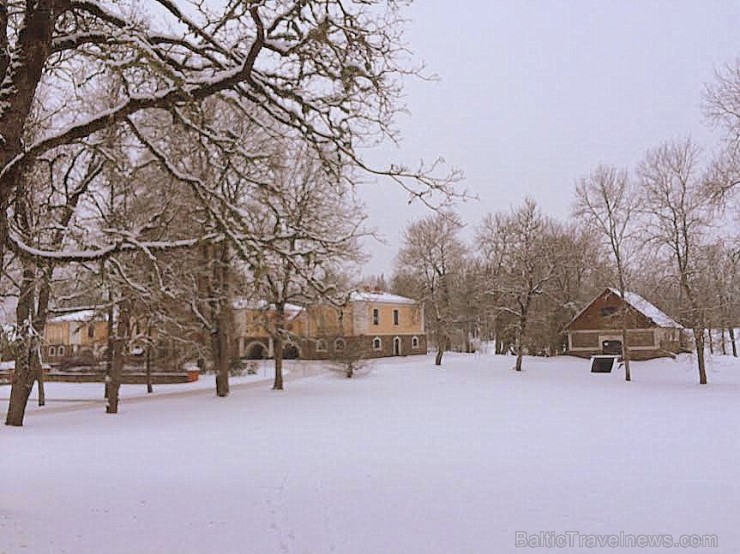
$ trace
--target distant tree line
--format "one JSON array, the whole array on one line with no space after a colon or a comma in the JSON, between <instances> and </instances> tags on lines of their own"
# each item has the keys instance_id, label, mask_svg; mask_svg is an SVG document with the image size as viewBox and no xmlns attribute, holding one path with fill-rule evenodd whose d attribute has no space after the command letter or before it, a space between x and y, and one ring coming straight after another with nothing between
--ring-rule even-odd
<instances>
[{"instance_id":1,"label":"distant tree line","mask_svg":"<svg viewBox=\"0 0 740 554\"><path fill-rule=\"evenodd\" d=\"M394 291L424 301L428 332L437 350L436 362L441 363L444 350L473 351L483 341L493 341L497 353L515 354L514 369L521 370L523 354L556 355L565 351L564 327L586 303L607 286L639 293L692 331L700 383L707 383L704 349L737 355L736 329L740 324L740 237L738 233L740 169L740 62L726 67L705 90L705 107L708 118L723 130L724 142L719 152L705 153L691 140L668 141L648 151L633 169L599 166L575 182L572 216L566 223L545 215L535 199L527 198L521 206L487 215L476 227L474 240L467 244L460 238L461 220L454 212L437 212L408 226L396 262L392 283ZM628 351L625 347L626 378L630 379ZM624 345L628 346L623 322Z\"/></svg>"}]
</instances>

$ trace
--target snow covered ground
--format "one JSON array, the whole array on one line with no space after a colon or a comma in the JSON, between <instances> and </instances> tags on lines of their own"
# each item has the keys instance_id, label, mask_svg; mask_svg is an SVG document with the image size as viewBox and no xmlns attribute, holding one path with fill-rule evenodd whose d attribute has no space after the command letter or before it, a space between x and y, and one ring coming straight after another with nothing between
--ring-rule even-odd
<instances>
[{"instance_id":1,"label":"snow covered ground","mask_svg":"<svg viewBox=\"0 0 740 554\"><path fill-rule=\"evenodd\" d=\"M651 552L671 551L665 548L579 548L579 541L632 540L639 535L717 535L718 548L680 549L686 552L740 552L740 362L727 356L710 360L709 385L701 388L689 358L633 363L634 383L623 383L622 374L590 374L588 361L571 358L525 358L523 374L511 372L512 357L446 355L443 369L434 369L432 357L379 360L371 372L351 381L298 361L283 392L271 391L267 373L232 380L232 394L224 400L214 397L212 377L198 383L155 387L155 395L146 395L142 385L124 386L120 415L105 415L100 385L47 383L48 405L41 409L31 402L24 429L0 427L0 553L348 553ZM560 548L516 548L516 536L532 545L556 546L564 536L576 542ZM0 411L5 412L10 387L0 387Z\"/></svg>"}]
</instances>

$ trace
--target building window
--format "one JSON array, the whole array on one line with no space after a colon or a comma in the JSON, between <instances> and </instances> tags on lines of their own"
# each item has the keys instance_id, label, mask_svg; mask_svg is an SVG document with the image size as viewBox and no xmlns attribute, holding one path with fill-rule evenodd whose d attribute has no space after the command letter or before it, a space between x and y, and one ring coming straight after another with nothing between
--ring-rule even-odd
<instances>
[{"instance_id":1,"label":"building window","mask_svg":"<svg viewBox=\"0 0 740 554\"><path fill-rule=\"evenodd\" d=\"M373 340L373 349L374 351L378 351L382 350L382 342L380 337L375 337Z\"/></svg>"},{"instance_id":2,"label":"building window","mask_svg":"<svg viewBox=\"0 0 740 554\"><path fill-rule=\"evenodd\" d=\"M395 309L393 311L393 324L395 325L399 325L399 310Z\"/></svg>"},{"instance_id":3,"label":"building window","mask_svg":"<svg viewBox=\"0 0 740 554\"><path fill-rule=\"evenodd\" d=\"M413 336L411 340L411 343L412 349L418 349L419 347L419 339L417 336Z\"/></svg>"},{"instance_id":4,"label":"building window","mask_svg":"<svg viewBox=\"0 0 740 554\"><path fill-rule=\"evenodd\" d=\"M608 317L616 313L617 312L617 308L613 307L603 307L605 308L601 308L600 313L602 317Z\"/></svg>"},{"instance_id":5,"label":"building window","mask_svg":"<svg viewBox=\"0 0 740 554\"><path fill-rule=\"evenodd\" d=\"M373 324L375 325L379 325L379 310L378 308L374 308L373 311Z\"/></svg>"},{"instance_id":6,"label":"building window","mask_svg":"<svg viewBox=\"0 0 740 554\"><path fill-rule=\"evenodd\" d=\"M49 346L48 352L49 350L49 356L56 356L56 347L54 346Z\"/></svg>"},{"instance_id":7,"label":"building window","mask_svg":"<svg viewBox=\"0 0 740 554\"><path fill-rule=\"evenodd\" d=\"M89 325L88 328L88 338L94 338L95 332L95 326L93 325Z\"/></svg>"},{"instance_id":8,"label":"building window","mask_svg":"<svg viewBox=\"0 0 740 554\"><path fill-rule=\"evenodd\" d=\"M58 356L64 356L65 352L65 347L60 345L58 348Z\"/></svg>"},{"instance_id":9,"label":"building window","mask_svg":"<svg viewBox=\"0 0 740 554\"><path fill-rule=\"evenodd\" d=\"M338 337L335 341L334 348L336 352L343 352L345 349L346 344L344 339Z\"/></svg>"},{"instance_id":10,"label":"building window","mask_svg":"<svg viewBox=\"0 0 740 554\"><path fill-rule=\"evenodd\" d=\"M319 352L326 352L327 350L327 344L326 340L322 339L318 339L316 342L316 351Z\"/></svg>"}]
</instances>

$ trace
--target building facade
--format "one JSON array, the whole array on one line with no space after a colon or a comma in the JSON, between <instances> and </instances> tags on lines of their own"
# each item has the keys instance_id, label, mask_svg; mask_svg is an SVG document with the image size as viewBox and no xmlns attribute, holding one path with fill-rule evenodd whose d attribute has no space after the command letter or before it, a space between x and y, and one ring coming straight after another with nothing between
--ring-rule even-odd
<instances>
[{"instance_id":1,"label":"building facade","mask_svg":"<svg viewBox=\"0 0 740 554\"><path fill-rule=\"evenodd\" d=\"M581 357L588 357L599 354L622 354L622 312L627 316L627 342L631 359L639 360L674 355L684 349L686 344L682 326L652 304L637 294L626 291L624 300L617 289L608 288L581 310L565 328L568 341L566 353Z\"/></svg>"},{"instance_id":2,"label":"building facade","mask_svg":"<svg viewBox=\"0 0 740 554\"><path fill-rule=\"evenodd\" d=\"M341 307L325 304L316 304L305 307L290 305L285 310L285 327L289 338L285 341L284 358L323 359L335 359L350 350L361 353L366 358L426 354L427 348L423 308L421 304L408 298L377 291L352 293L346 306ZM234 307L237 336L238 357L250 359L268 358L274 356L273 343L269 330L275 315L273 310L263 307L251 307L237 303Z\"/></svg>"},{"instance_id":3,"label":"building facade","mask_svg":"<svg viewBox=\"0 0 740 554\"><path fill-rule=\"evenodd\" d=\"M106 348L108 336L107 322L93 310L81 310L53 317L48 320L44 329L44 336L43 357L45 362L54 363L70 357L97 359Z\"/></svg>"}]
</instances>

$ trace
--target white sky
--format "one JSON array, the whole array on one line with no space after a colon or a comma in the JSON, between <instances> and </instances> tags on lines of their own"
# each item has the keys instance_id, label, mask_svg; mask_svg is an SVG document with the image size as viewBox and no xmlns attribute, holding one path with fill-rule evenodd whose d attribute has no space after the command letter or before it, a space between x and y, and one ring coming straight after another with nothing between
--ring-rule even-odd
<instances>
[{"instance_id":1,"label":"white sky","mask_svg":"<svg viewBox=\"0 0 740 554\"><path fill-rule=\"evenodd\" d=\"M602 162L632 169L647 150L666 140L690 136L709 151L715 146L718 133L707 126L701 108L703 86L714 79L714 71L740 57L740 3L736 0L670 0L569 1L470 0L456 5L444 0L418 0L407 11L409 21L406 39L414 53L441 79L437 82L412 82L406 87L407 105L411 113L398 120L404 138L400 149L386 145L370 157L377 161L401 160L411 165L440 156L464 171L466 178L461 186L478 195L480 202L469 202L458 209L468 225L465 235L470 236L484 214L517 205L528 194L536 199L545 212L563 219L569 215L574 181ZM373 259L363 268L366 275L392 272L393 260L408 222L427 214L420 206L408 206L404 195L391 184L363 186L362 194L370 214L369 224L387 237L388 245L367 244Z\"/></svg>"}]
</instances>

